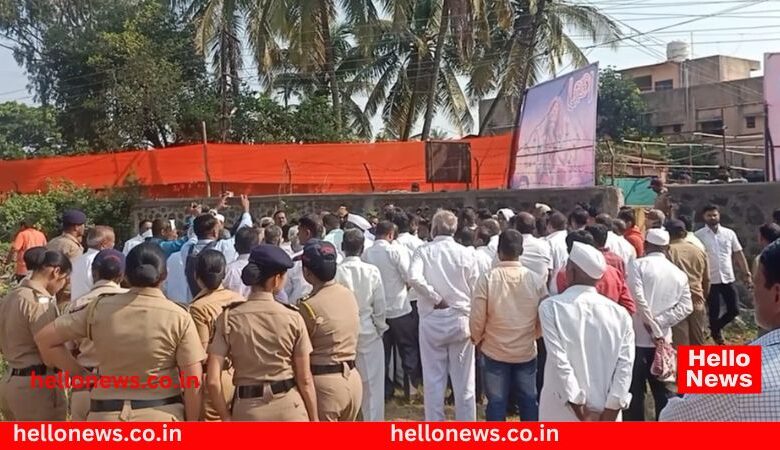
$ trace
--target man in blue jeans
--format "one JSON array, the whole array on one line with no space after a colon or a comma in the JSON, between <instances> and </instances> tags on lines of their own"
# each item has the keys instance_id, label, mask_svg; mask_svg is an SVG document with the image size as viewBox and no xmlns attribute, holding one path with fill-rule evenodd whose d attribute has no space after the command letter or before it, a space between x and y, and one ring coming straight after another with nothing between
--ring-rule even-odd
<instances>
[{"instance_id":1,"label":"man in blue jeans","mask_svg":"<svg viewBox=\"0 0 780 450\"><path fill-rule=\"evenodd\" d=\"M486 396L488 400L486 415L488 421L505 421L509 399L516 401L522 421L538 421L538 408L536 384L537 357L536 338L538 334L538 307L540 300L549 295L544 278L523 266L519 259L523 252L523 237L517 230L508 229L499 236L498 250L499 264L480 278L474 290L470 319L471 339L480 349L484 357L483 376Z\"/></svg>"}]
</instances>

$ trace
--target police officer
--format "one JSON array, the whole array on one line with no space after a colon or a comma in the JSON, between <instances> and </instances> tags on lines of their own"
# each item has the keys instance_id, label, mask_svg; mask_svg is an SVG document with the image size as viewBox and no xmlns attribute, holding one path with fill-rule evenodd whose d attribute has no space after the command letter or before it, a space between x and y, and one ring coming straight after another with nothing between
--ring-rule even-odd
<instances>
[{"instance_id":1,"label":"police officer","mask_svg":"<svg viewBox=\"0 0 780 450\"><path fill-rule=\"evenodd\" d=\"M229 306L217 319L213 339L208 349L207 380L210 397L222 420L257 421L317 421L317 402L311 373L309 356L312 349L305 325L296 307L282 304L274 300L274 296L285 286L287 270L293 266L293 262L283 249L271 245L259 245L252 249L247 265L242 272L242 281L252 289L247 301ZM220 375L225 365L226 358L230 358L234 368L233 383L237 388L231 415L222 390Z\"/></svg>"},{"instance_id":2,"label":"police officer","mask_svg":"<svg viewBox=\"0 0 780 450\"><path fill-rule=\"evenodd\" d=\"M125 277L132 288L128 293L103 297L93 300L89 304L60 317L37 334L36 340L45 358L70 373L78 373L83 369L62 345L66 341L88 338L93 341L100 377L131 380L125 388L114 383L100 383L92 389L89 415L89 421L165 421L198 420L201 411L200 382L202 375L202 363L206 356L191 317L184 309L165 297L159 288L167 276L164 252L154 243L143 243L132 249L126 259ZM139 386L131 383L136 378Z\"/></svg>"},{"instance_id":3,"label":"police officer","mask_svg":"<svg viewBox=\"0 0 780 450\"><path fill-rule=\"evenodd\" d=\"M62 234L51 240L47 245L47 250L59 251L65 254L73 264L76 258L80 256L84 253L82 242L85 232L86 216L81 210L74 209L64 211L61 219L62 225ZM68 282L64 288L56 296L60 310L64 310L71 299L71 293L70 278L68 278Z\"/></svg>"},{"instance_id":4,"label":"police officer","mask_svg":"<svg viewBox=\"0 0 780 450\"><path fill-rule=\"evenodd\" d=\"M307 282L313 286L312 294L299 302L300 312L304 319L312 343L311 368L317 394L317 408L320 421L352 421L356 419L362 400L362 381L355 367L355 362L359 329L359 313L356 299L350 290L334 281L337 270L337 253L335 247L329 242L318 240L310 240L304 247L302 254L298 257L302 262L303 274Z\"/></svg>"},{"instance_id":5,"label":"police officer","mask_svg":"<svg viewBox=\"0 0 780 450\"><path fill-rule=\"evenodd\" d=\"M217 318L226 306L246 300L238 294L223 287L222 283L226 274L226 261L224 256L221 252L214 250L205 250L197 256L195 267L196 281L201 290L195 297L189 309L202 345L205 352L213 336ZM232 381L232 369L227 364L225 368L215 380L221 380L221 389L226 402L230 402L234 393L234 387ZM209 421L219 420L219 414L214 408L208 394L208 386L204 386L201 419Z\"/></svg>"},{"instance_id":6,"label":"police officer","mask_svg":"<svg viewBox=\"0 0 780 450\"><path fill-rule=\"evenodd\" d=\"M55 295L66 285L71 269L71 262L63 253L56 251L38 252L38 260L34 262L35 270L29 278L22 281L20 285L9 292L0 302L0 352L8 364L9 368L0 382L0 410L6 420L19 421L61 421L66 419L66 399L62 389L46 388L46 376L55 374L44 365L45 357L39 351L34 340L34 334L56 318L57 314Z\"/></svg>"},{"instance_id":7,"label":"police officer","mask_svg":"<svg viewBox=\"0 0 780 450\"><path fill-rule=\"evenodd\" d=\"M62 225L62 234L49 241L46 249L59 251L63 253L72 261L83 253L82 239L85 232L86 216L82 211L75 209L71 209L63 212L61 219Z\"/></svg>"},{"instance_id":8,"label":"police officer","mask_svg":"<svg viewBox=\"0 0 780 450\"><path fill-rule=\"evenodd\" d=\"M70 303L66 312L80 309L96 299L108 295L124 294L129 290L119 286L124 278L125 264L125 254L112 248L102 250L96 255L91 267L94 284L90 292ZM90 406L90 386L86 383L79 383L72 386L70 401L70 420L75 421L86 421ZM68 343L67 347L75 351L77 362L87 370L95 374L98 363L93 343L87 338Z\"/></svg>"}]
</instances>

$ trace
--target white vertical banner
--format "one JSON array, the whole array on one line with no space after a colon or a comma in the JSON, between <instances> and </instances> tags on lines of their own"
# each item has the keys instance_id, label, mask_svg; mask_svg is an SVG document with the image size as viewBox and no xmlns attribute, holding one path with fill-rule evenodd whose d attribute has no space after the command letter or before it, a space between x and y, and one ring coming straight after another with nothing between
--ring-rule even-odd
<instances>
[{"instance_id":1,"label":"white vertical banner","mask_svg":"<svg viewBox=\"0 0 780 450\"><path fill-rule=\"evenodd\" d=\"M766 127L765 140L766 144L767 178L768 181L780 181L780 53L765 53L764 76L764 96L766 108Z\"/></svg>"}]
</instances>

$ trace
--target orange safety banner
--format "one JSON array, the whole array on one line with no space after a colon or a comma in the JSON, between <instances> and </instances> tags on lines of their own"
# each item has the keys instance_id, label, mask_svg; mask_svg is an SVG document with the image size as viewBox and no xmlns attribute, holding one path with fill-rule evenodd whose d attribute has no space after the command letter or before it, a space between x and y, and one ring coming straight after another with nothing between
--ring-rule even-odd
<instances>
[{"instance_id":1,"label":"orange safety banner","mask_svg":"<svg viewBox=\"0 0 780 450\"><path fill-rule=\"evenodd\" d=\"M249 443L261 443L262 448L336 450L366 448L432 449L436 448L459 449L516 449L520 448L569 449L597 448L601 450L656 450L660 448L719 448L736 449L756 447L762 444L758 439L771 439L778 425L770 423L619 423L592 422L584 423L419 423L415 422L375 423L216 423L170 422L166 423L88 422L61 423L7 422L0 424L0 444L3 448L24 449L39 449L55 447L59 450L90 448L131 449L174 449L196 447L200 449L246 449Z\"/></svg>"},{"instance_id":2,"label":"orange safety banner","mask_svg":"<svg viewBox=\"0 0 780 450\"><path fill-rule=\"evenodd\" d=\"M437 184L433 186L425 183L425 143L416 141L398 142L317 144L265 144L261 145L208 143L207 147L208 169L213 191L228 190L250 194L310 193L338 193L407 190L416 182L422 191L464 189L464 184ZM97 189L121 186L128 177L135 179L154 197L180 197L204 195L206 179L203 144L170 148L77 156L8 161L0 161L0 191L28 193L46 189L49 184L67 180L81 186ZM511 135L466 139L472 146L472 180L468 187L472 189L504 188L507 183Z\"/></svg>"}]
</instances>

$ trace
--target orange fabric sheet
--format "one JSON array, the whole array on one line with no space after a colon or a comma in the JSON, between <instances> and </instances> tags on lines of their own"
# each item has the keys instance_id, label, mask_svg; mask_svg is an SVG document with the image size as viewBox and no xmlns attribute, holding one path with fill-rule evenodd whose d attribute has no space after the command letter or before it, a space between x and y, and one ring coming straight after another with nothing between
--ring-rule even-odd
<instances>
[{"instance_id":1,"label":"orange fabric sheet","mask_svg":"<svg viewBox=\"0 0 780 450\"><path fill-rule=\"evenodd\" d=\"M249 194L370 192L372 188L366 168L370 172L375 191L409 190L413 183L419 183L421 191L465 188L464 184L431 186L425 182L425 145L421 142L379 142L381 143L247 145L208 143L208 166L214 194L226 189ZM50 182L55 184L62 179L98 190L121 185L128 176L136 178L152 197L171 197L202 196L205 191L205 179L202 144L148 151L133 151L105 154L12 161L0 161L0 188L4 192L12 191L26 193L45 190ZM472 189L504 188L508 177L511 134L492 137L470 139L472 155Z\"/></svg>"}]
</instances>

